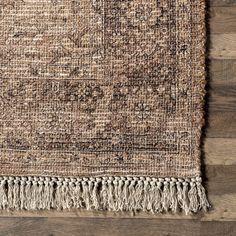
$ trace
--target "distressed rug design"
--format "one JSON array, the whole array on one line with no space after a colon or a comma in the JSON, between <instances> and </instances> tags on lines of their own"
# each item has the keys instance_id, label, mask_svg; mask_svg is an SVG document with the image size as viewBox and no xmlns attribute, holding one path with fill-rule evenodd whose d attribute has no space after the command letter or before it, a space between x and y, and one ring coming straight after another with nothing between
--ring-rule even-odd
<instances>
[{"instance_id":1,"label":"distressed rug design","mask_svg":"<svg viewBox=\"0 0 236 236\"><path fill-rule=\"evenodd\" d=\"M92 210L133 211L167 212L166 211L191 213L209 207L204 188L201 183L200 158L200 141L203 118L203 112L205 89L205 0L2 0L0 4L0 201L0 209L15 210L65 209L84 208Z\"/></svg>"}]
</instances>

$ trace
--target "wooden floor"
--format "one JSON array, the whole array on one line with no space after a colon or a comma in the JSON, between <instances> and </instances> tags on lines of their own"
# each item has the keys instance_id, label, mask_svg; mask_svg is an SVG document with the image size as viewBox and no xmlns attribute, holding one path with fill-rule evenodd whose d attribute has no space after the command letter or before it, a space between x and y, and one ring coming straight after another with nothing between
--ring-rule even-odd
<instances>
[{"instance_id":1,"label":"wooden floor","mask_svg":"<svg viewBox=\"0 0 236 236\"><path fill-rule=\"evenodd\" d=\"M209 59L207 63L209 68L207 107L207 123L203 143L203 159L204 163L203 168L207 182L207 187L210 201L213 207L208 214L201 213L194 216L176 215L159 215L155 216L142 213L138 215L133 216L129 214L88 212L83 211L79 212L66 212L62 213L54 212L26 213L2 213L0 216L0 236L82 236L189 236L236 236L236 0L209 0L208 12L208 37Z\"/></svg>"}]
</instances>

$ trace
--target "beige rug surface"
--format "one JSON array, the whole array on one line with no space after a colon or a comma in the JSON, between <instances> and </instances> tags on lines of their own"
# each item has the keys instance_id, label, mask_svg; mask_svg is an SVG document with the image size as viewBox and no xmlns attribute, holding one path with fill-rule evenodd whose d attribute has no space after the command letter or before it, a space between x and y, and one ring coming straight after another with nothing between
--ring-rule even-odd
<instances>
[{"instance_id":1,"label":"beige rug surface","mask_svg":"<svg viewBox=\"0 0 236 236\"><path fill-rule=\"evenodd\" d=\"M2 0L0 4L0 190L0 209L61 209L80 208L108 210L144 210L156 212L174 211L196 212L209 206L201 183L200 160L200 141L203 118L205 75L205 0L200 0Z\"/></svg>"}]
</instances>

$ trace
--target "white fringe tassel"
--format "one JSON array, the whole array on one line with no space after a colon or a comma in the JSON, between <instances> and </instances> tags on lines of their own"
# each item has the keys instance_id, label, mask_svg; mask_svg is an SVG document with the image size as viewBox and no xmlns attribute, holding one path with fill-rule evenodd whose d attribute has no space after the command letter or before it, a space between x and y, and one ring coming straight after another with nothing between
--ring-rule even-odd
<instances>
[{"instance_id":1,"label":"white fringe tassel","mask_svg":"<svg viewBox=\"0 0 236 236\"><path fill-rule=\"evenodd\" d=\"M132 211L146 211L154 213L165 212L170 211L175 213L182 210L187 214L191 212L195 213L202 209L206 211L210 206L206 197L205 190L201 183L202 181L200 177L188 179L162 178L138 177L108 177L72 178L28 177L0 177L0 209L13 210L27 210L60 209L58 210L77 208L84 208L88 210Z\"/></svg>"}]
</instances>

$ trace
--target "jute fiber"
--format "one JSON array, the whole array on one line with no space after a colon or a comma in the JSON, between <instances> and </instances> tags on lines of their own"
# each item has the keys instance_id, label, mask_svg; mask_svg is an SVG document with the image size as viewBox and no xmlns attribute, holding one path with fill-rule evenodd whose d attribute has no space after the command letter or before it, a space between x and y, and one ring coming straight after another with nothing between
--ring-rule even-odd
<instances>
[{"instance_id":1,"label":"jute fiber","mask_svg":"<svg viewBox=\"0 0 236 236\"><path fill-rule=\"evenodd\" d=\"M17 209L28 210L85 208L89 210L137 211L141 210L154 212L174 211L195 212L210 207L201 182L200 159L200 139L203 122L203 115L205 76L205 47L205 0L2 0L0 4L0 201L0 209Z\"/></svg>"}]
</instances>

